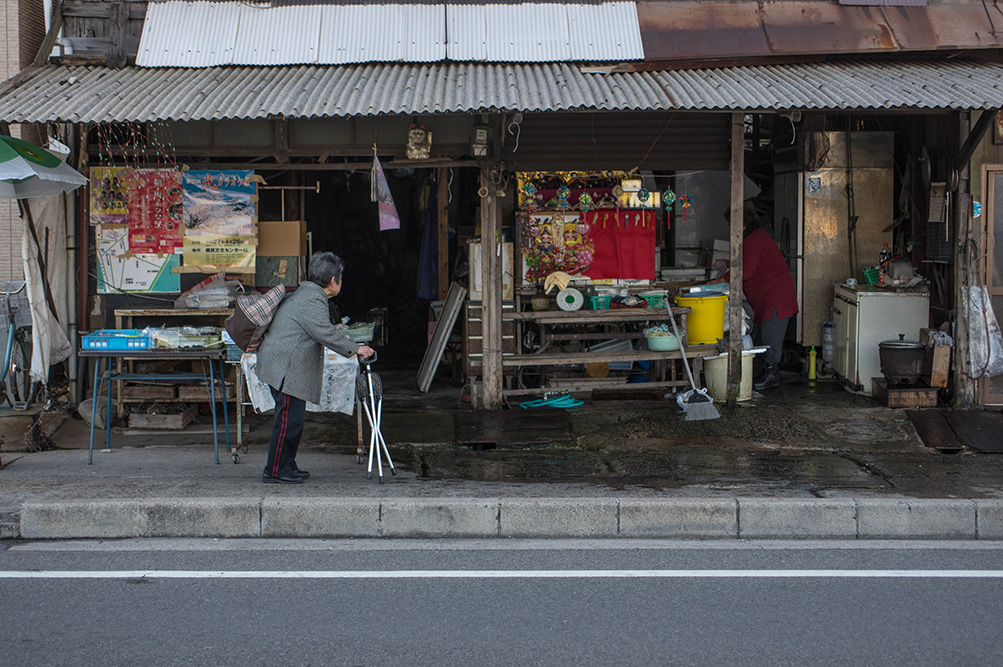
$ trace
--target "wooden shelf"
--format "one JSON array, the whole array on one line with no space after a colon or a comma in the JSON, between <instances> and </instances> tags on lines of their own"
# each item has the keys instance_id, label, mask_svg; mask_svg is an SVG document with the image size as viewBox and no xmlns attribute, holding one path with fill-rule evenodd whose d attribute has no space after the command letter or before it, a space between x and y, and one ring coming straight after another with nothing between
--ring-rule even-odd
<instances>
[{"instance_id":1,"label":"wooden shelf","mask_svg":"<svg viewBox=\"0 0 1003 667\"><path fill-rule=\"evenodd\" d=\"M546 366L611 362L672 360L681 359L683 354L679 351L669 351L663 352L657 351L644 350L640 351L604 352L580 352L516 355L503 357L503 367L534 366ZM716 346L687 347L687 358L691 359L715 356L720 353Z\"/></svg>"}]
</instances>

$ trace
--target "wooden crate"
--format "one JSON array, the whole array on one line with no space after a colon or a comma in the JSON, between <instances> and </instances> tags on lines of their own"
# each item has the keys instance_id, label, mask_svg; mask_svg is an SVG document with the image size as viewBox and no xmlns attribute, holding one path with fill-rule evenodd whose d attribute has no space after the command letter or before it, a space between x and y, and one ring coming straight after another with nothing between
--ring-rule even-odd
<instances>
[{"instance_id":1,"label":"wooden crate","mask_svg":"<svg viewBox=\"0 0 1003 667\"><path fill-rule=\"evenodd\" d=\"M205 386L192 386L186 385L178 387L177 395L179 400L198 402L207 402L210 400L209 387ZM233 382L226 382L225 400L231 400L236 396ZM217 382L216 389L216 401L223 400L222 389Z\"/></svg>"},{"instance_id":2,"label":"wooden crate","mask_svg":"<svg viewBox=\"0 0 1003 667\"><path fill-rule=\"evenodd\" d=\"M938 397L938 388L923 385L919 386L900 387L890 384L887 378L872 378L872 395L890 408L933 407L937 407Z\"/></svg>"},{"instance_id":3,"label":"wooden crate","mask_svg":"<svg viewBox=\"0 0 1003 667\"><path fill-rule=\"evenodd\" d=\"M150 385L136 385L134 386L125 386L122 391L123 399L131 401L135 400L146 401L151 401L171 399L176 398L176 386Z\"/></svg>"},{"instance_id":4,"label":"wooden crate","mask_svg":"<svg viewBox=\"0 0 1003 667\"><path fill-rule=\"evenodd\" d=\"M182 430L194 419L197 413L196 405L190 405L180 412L169 414L151 414L140 412L131 413L128 418L129 428L175 430Z\"/></svg>"}]
</instances>

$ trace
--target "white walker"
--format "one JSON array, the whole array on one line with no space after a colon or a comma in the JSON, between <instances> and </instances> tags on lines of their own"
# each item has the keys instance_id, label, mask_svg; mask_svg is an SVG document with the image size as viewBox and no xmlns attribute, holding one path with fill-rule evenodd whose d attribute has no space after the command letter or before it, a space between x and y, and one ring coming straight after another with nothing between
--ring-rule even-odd
<instances>
[{"instance_id":1,"label":"white walker","mask_svg":"<svg viewBox=\"0 0 1003 667\"><path fill-rule=\"evenodd\" d=\"M383 392L382 382L379 375L371 371L371 364L376 361L378 354L374 353L370 358L364 359L360 356L361 371L357 379L357 395L368 422L371 430L369 444L367 479L372 479L374 452L377 463L379 482L383 484L383 457L385 457L392 475L396 475L396 471L380 428L382 408Z\"/></svg>"}]
</instances>

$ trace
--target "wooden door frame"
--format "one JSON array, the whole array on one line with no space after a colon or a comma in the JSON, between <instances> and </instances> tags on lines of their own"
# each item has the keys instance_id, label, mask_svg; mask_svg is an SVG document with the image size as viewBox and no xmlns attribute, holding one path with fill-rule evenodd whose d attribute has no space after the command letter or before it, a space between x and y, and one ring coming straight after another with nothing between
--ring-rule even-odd
<instances>
[{"instance_id":1,"label":"wooden door frame","mask_svg":"<svg viewBox=\"0 0 1003 667\"><path fill-rule=\"evenodd\" d=\"M994 296L1003 296L1003 285L993 287L992 280L994 264L993 246L995 238L993 233L995 211L998 206L1003 208L1003 202L996 202L994 198L995 191L990 180L991 175L997 173L1003 176L1003 164L983 164L982 169L982 197L985 203L981 224L979 225L978 234L982 254L985 258L978 276L982 284L986 285L989 292L990 300ZM979 403L984 406L998 406L1003 405L1003 393L997 394L990 393L990 377L978 378L978 391ZM998 321L1001 313L995 313Z\"/></svg>"}]
</instances>

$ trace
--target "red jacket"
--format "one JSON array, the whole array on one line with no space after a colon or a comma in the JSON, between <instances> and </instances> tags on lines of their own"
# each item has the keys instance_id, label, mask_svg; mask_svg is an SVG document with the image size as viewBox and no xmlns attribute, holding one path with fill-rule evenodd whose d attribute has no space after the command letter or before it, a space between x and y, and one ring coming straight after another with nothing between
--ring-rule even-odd
<instances>
[{"instance_id":1,"label":"red jacket","mask_svg":"<svg viewBox=\"0 0 1003 667\"><path fill-rule=\"evenodd\" d=\"M777 244L765 229L759 228L746 235L743 244L743 291L746 299L754 310L756 324L772 319L775 307L778 319L786 319L798 313L796 291L788 266ZM724 278L725 282L730 280L730 272Z\"/></svg>"}]
</instances>

